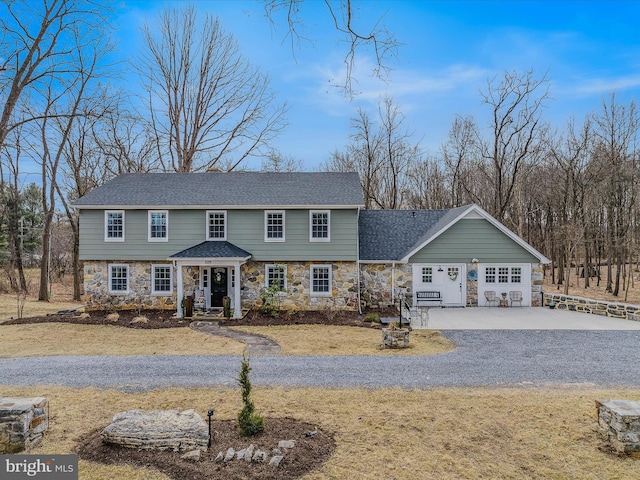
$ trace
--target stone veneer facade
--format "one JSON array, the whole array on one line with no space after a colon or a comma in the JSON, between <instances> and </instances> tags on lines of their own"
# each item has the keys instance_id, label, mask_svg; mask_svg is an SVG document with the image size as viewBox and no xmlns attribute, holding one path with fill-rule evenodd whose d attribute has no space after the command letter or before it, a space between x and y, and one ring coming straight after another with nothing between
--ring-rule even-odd
<instances>
[{"instance_id":1,"label":"stone veneer facade","mask_svg":"<svg viewBox=\"0 0 640 480\"><path fill-rule=\"evenodd\" d=\"M169 295L152 294L151 267L162 262L84 262L84 282L85 294L83 298L89 309L145 309L149 308L176 309L176 275L173 276L173 293ZM310 266L315 263L304 262L277 262L287 266L287 289L280 296L281 308L288 309L313 310L323 308L357 309L358 269L356 262L314 262L318 264L332 264L332 296L310 296ZM371 306L384 306L393 304L392 289L402 289L408 297L412 298L412 264L360 264L360 280L361 304ZM252 308L261 305L260 294L264 291L266 270L264 265L276 263L250 261L241 266L241 296L243 308ZM109 293L108 276L108 265L112 263L129 265L129 293L125 295L116 295ZM541 264L532 264L532 285L531 298L533 306L542 306L543 269ZM196 266L183 267L183 290L185 295L190 294L199 287L200 269ZM478 306L478 280L470 280L467 275L466 292L466 306ZM466 267L468 272L473 269L477 269L477 265L469 263Z\"/></svg>"},{"instance_id":2,"label":"stone veneer facade","mask_svg":"<svg viewBox=\"0 0 640 480\"><path fill-rule=\"evenodd\" d=\"M152 284L151 271L152 265L161 265L163 262L94 262L84 261L84 286L85 294L82 299L86 302L89 309L141 309L158 308L172 310L176 310L176 296L175 273L174 275L171 295L162 295L152 294ZM125 264L129 266L129 294L113 294L109 292L109 275L108 268L109 264ZM185 275L185 285L188 279Z\"/></svg>"},{"instance_id":3,"label":"stone veneer facade","mask_svg":"<svg viewBox=\"0 0 640 480\"><path fill-rule=\"evenodd\" d=\"M357 291L358 287L357 266L355 262L261 262L249 261L241 267L242 304L246 309L262 305L260 295L264 290L265 286L266 264L275 264L287 266L286 291L280 294L280 304L282 309L289 309L312 310L326 308L357 309ZM322 265L328 264L332 265L332 296L312 296L310 285L310 266L315 264Z\"/></svg>"},{"instance_id":4,"label":"stone veneer facade","mask_svg":"<svg viewBox=\"0 0 640 480\"><path fill-rule=\"evenodd\" d=\"M364 264L360 265L362 302L367 305L388 305L393 304L392 289L402 289L407 296L411 299L413 294L412 283L412 263L406 264ZM531 306L542 306L543 266L539 264L532 264L531 277ZM478 307L478 281L469 279L467 274L466 287L466 307ZM466 272L479 269L477 264L470 263L466 264Z\"/></svg>"},{"instance_id":5,"label":"stone veneer facade","mask_svg":"<svg viewBox=\"0 0 640 480\"><path fill-rule=\"evenodd\" d=\"M176 309L177 303L175 271L173 278L173 293L169 295L152 294L151 267L162 262L84 262L84 284L85 294L83 298L89 309L147 309L151 308ZM332 296L310 296L310 262L276 262L287 267L287 289L280 295L282 308L308 310L326 308L357 309L357 267L355 262L314 262L321 265L332 264ZM265 289L265 265L275 263L250 261L240 267L242 308L250 308L261 305L260 295ZM129 264L129 294L115 295L109 292L109 278L108 269L110 264ZM183 291L186 296L199 288L200 268L196 266L185 266L183 270Z\"/></svg>"}]
</instances>

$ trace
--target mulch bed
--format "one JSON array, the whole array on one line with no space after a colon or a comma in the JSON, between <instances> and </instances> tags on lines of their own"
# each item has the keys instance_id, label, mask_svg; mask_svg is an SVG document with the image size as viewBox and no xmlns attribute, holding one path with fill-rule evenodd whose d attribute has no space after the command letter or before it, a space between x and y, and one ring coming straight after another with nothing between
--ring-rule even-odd
<instances>
[{"instance_id":1,"label":"mulch bed","mask_svg":"<svg viewBox=\"0 0 640 480\"><path fill-rule=\"evenodd\" d=\"M314 425L289 418L265 418L265 431L257 436L249 437L241 436L235 420L212 420L212 446L207 452L203 452L199 461L186 460L181 458L184 452L137 450L103 443L97 430L87 438L82 440L77 452L81 459L104 464L127 464L156 469L175 480L201 480L214 479L237 480L245 479L252 480L276 478L286 480L299 478L311 471L320 467L334 452L336 445L332 433ZM214 461L220 450L224 455L230 446L237 451L247 447L251 444L271 455L280 440L295 440L295 447L283 453L284 459L278 468L265 463L257 463L234 459L228 463ZM318 432L310 437L306 434L313 431Z\"/></svg>"},{"instance_id":2,"label":"mulch bed","mask_svg":"<svg viewBox=\"0 0 640 480\"><path fill-rule=\"evenodd\" d=\"M11 325L37 323L58 322L95 325L110 325L141 329L151 329L187 327L192 320L188 318L179 319L174 316L175 311L147 309L140 312L136 310L118 310L119 318L115 320L107 318L114 311L90 311L88 317L82 318L78 312L72 312L52 314L45 316L6 320L1 325ZM366 312L361 316L357 312L343 311L308 311L282 312L276 317L264 314L257 310L252 310L242 319L220 319L220 324L228 326L261 326L313 324L320 325L357 326L371 328L380 328L380 324L368 322L364 320ZM383 317L392 317L397 316L397 311L391 308L371 310ZM143 316L148 320L145 322L133 321L137 316Z\"/></svg>"}]
</instances>

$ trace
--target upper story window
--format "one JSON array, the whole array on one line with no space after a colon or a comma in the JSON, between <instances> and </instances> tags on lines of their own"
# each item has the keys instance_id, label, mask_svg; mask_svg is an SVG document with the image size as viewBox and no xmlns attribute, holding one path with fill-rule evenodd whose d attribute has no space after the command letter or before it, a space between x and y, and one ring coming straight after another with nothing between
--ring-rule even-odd
<instances>
[{"instance_id":1,"label":"upper story window","mask_svg":"<svg viewBox=\"0 0 640 480\"><path fill-rule=\"evenodd\" d=\"M164 242L168 241L168 211L164 210L160 211L148 211L148 241L153 242Z\"/></svg>"},{"instance_id":2,"label":"upper story window","mask_svg":"<svg viewBox=\"0 0 640 480\"><path fill-rule=\"evenodd\" d=\"M227 213L226 211L207 211L207 240L218 240L222 241L227 239L227 223L226 219Z\"/></svg>"},{"instance_id":3,"label":"upper story window","mask_svg":"<svg viewBox=\"0 0 640 480\"><path fill-rule=\"evenodd\" d=\"M312 211L310 213L310 242L330 242L330 211Z\"/></svg>"},{"instance_id":4,"label":"upper story window","mask_svg":"<svg viewBox=\"0 0 640 480\"><path fill-rule=\"evenodd\" d=\"M105 213L105 242L123 242L125 238L125 212L122 210L107 210Z\"/></svg>"},{"instance_id":5,"label":"upper story window","mask_svg":"<svg viewBox=\"0 0 640 480\"><path fill-rule=\"evenodd\" d=\"M128 286L129 270L129 266L125 264L109 264L109 293L114 294L121 294L128 293L129 289Z\"/></svg>"},{"instance_id":6,"label":"upper story window","mask_svg":"<svg viewBox=\"0 0 640 480\"><path fill-rule=\"evenodd\" d=\"M285 211L265 211L265 242L285 242Z\"/></svg>"},{"instance_id":7,"label":"upper story window","mask_svg":"<svg viewBox=\"0 0 640 480\"><path fill-rule=\"evenodd\" d=\"M332 280L331 277L331 265L312 265L310 274L311 278L311 294L315 296L331 296L332 292L331 285Z\"/></svg>"}]
</instances>

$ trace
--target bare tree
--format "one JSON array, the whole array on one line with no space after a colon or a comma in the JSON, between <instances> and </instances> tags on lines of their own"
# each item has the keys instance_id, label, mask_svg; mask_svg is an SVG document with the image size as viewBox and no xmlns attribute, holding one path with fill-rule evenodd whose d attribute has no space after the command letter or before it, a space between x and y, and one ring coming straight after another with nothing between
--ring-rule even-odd
<instances>
[{"instance_id":1,"label":"bare tree","mask_svg":"<svg viewBox=\"0 0 640 480\"><path fill-rule=\"evenodd\" d=\"M283 156L281 152L277 151L272 151L267 155L266 159L262 162L261 171L266 172L297 172L302 171L302 161L291 156Z\"/></svg>"},{"instance_id":2,"label":"bare tree","mask_svg":"<svg viewBox=\"0 0 640 480\"><path fill-rule=\"evenodd\" d=\"M542 117L542 112L548 97L548 82L546 75L536 79L531 71L524 74L513 72L506 72L500 82L496 84L497 77L488 82L486 91L481 93L484 103L491 109L490 126L490 134L488 139L478 139L481 155L484 161L480 166L479 173L484 176L490 186L493 197L489 205L489 212L502 222L507 221L507 212L512 201L518 182L522 180L528 168L539 161L541 157L541 142L546 130Z\"/></svg>"},{"instance_id":3,"label":"bare tree","mask_svg":"<svg viewBox=\"0 0 640 480\"><path fill-rule=\"evenodd\" d=\"M74 61L74 52L77 47L73 40L75 30L81 22L86 32L103 25L99 10L89 2L72 0L42 0L38 2L26 1L5 1L0 4L0 29L3 33L0 39L0 106L2 110L0 118L0 148L2 148L9 132L23 124L42 117L42 113L35 110L31 116L16 116L15 111L21 98L30 94L32 99L38 96L38 88L51 79L65 75ZM82 41L90 42L90 35Z\"/></svg>"},{"instance_id":4,"label":"bare tree","mask_svg":"<svg viewBox=\"0 0 640 480\"><path fill-rule=\"evenodd\" d=\"M161 13L156 24L144 26L145 50L137 65L148 94L151 127L155 134L160 157L165 171L187 172L205 170L224 163L233 169L249 156L266 154L270 142L284 126L285 106L274 106L274 95L269 88L269 79L242 57L238 44L231 35L223 31L218 18L197 12L194 7L185 7L180 10L168 9Z\"/></svg>"},{"instance_id":5,"label":"bare tree","mask_svg":"<svg viewBox=\"0 0 640 480\"><path fill-rule=\"evenodd\" d=\"M398 48L401 44L392 33L387 30L382 23L383 17L378 18L371 27L365 28L357 25L358 21L356 0L342 0L338 1L324 0L325 6L329 15L330 21L337 32L343 36L343 40L347 46L347 51L344 57L346 72L344 82L340 82L338 86L349 96L353 96L355 92L353 84L354 80L353 73L357 52L362 50L366 47L371 47L375 58L372 75L385 80L390 70L389 62L396 57ZM306 33L308 23L305 19L304 6L304 0L265 0L265 13L275 27L278 16L283 13L286 19L287 31L285 38L289 38L294 56L295 57L296 46L303 40L310 41Z\"/></svg>"},{"instance_id":6,"label":"bare tree","mask_svg":"<svg viewBox=\"0 0 640 480\"><path fill-rule=\"evenodd\" d=\"M378 106L379 122L372 121L367 112L360 109L356 118L352 118L351 123L354 132L350 135L351 141L345 153L335 152L331 161L322 167L329 171L356 171L360 174L365 200L365 208L397 209L403 207L407 188L407 172L412 161L417 161L422 157L419 143L411 143L412 133L404 125L404 116L390 98L385 98Z\"/></svg>"}]
</instances>

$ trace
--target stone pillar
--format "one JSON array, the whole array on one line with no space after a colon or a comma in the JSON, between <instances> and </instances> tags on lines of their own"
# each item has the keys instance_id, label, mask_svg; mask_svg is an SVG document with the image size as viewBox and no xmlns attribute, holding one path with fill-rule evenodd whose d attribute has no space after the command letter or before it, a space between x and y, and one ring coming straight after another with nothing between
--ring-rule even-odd
<instances>
[{"instance_id":1,"label":"stone pillar","mask_svg":"<svg viewBox=\"0 0 640 480\"><path fill-rule=\"evenodd\" d=\"M45 397L23 398L0 397L0 454L12 454L27 450L40 442L44 433L48 427L48 401Z\"/></svg>"}]
</instances>

